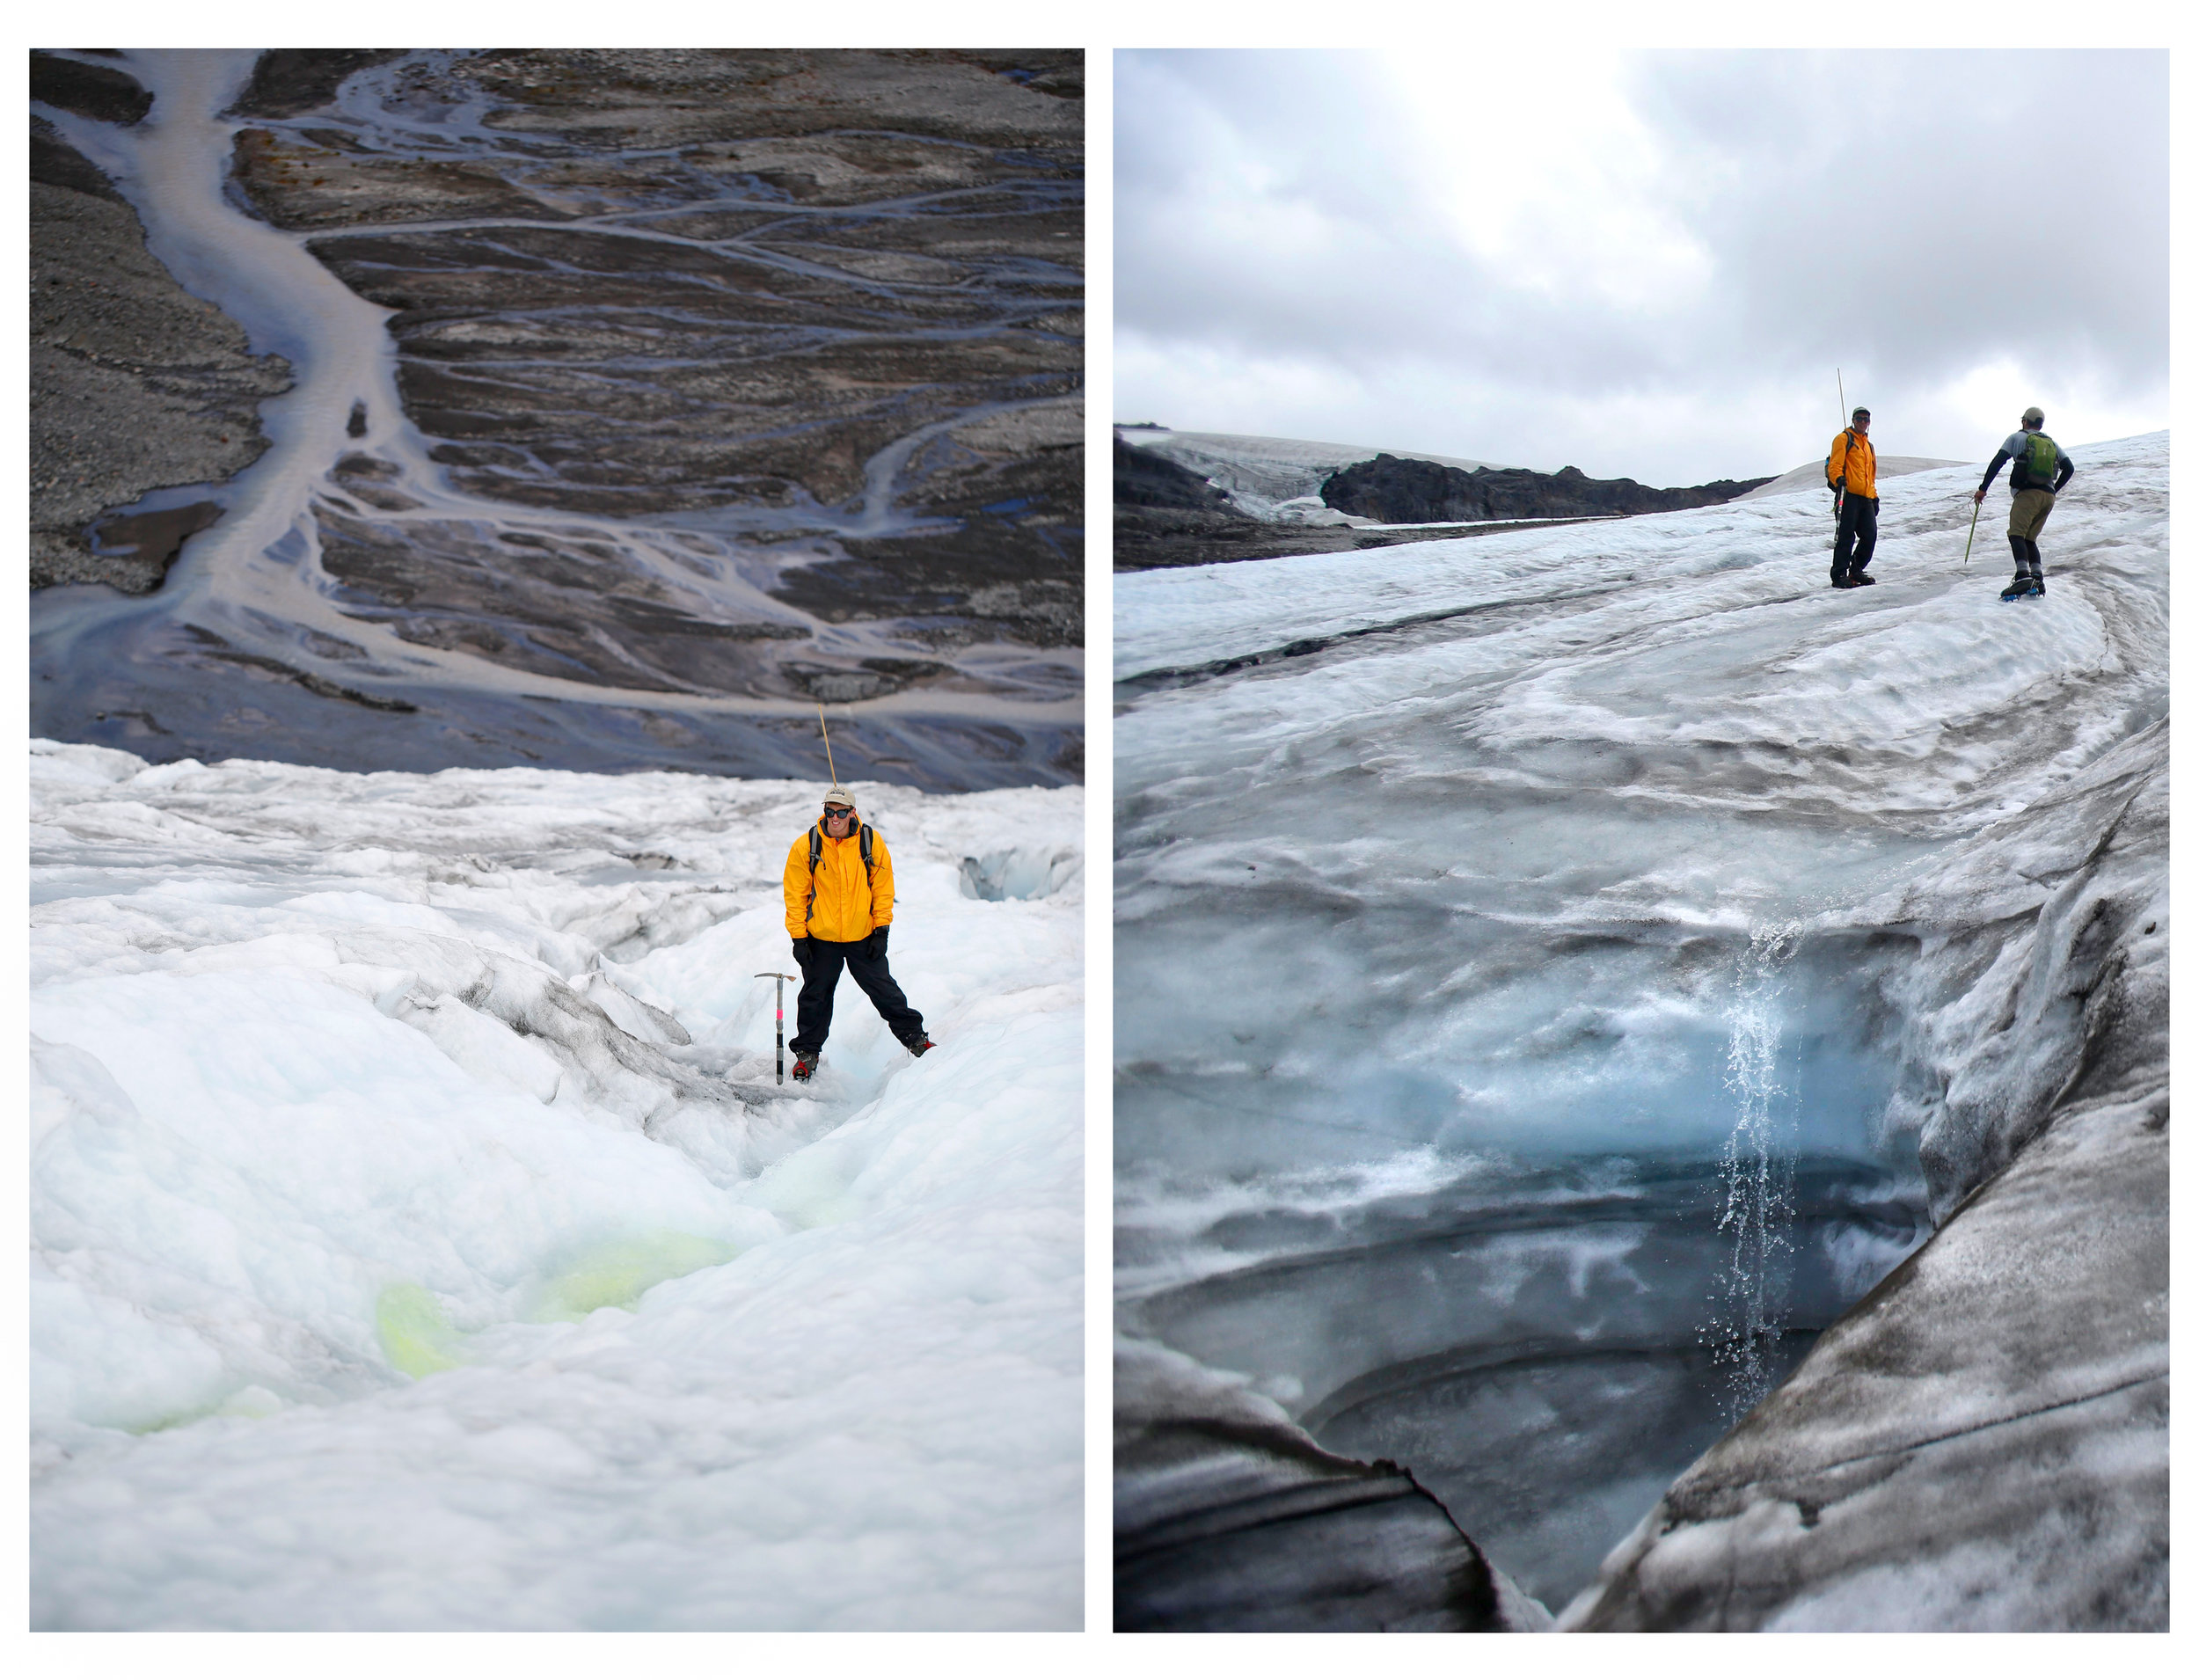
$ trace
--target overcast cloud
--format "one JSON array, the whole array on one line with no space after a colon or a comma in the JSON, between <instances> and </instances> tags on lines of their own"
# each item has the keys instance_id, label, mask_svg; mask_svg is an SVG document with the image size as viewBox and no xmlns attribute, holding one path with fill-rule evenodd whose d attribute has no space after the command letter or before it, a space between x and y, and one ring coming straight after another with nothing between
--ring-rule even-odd
<instances>
[{"instance_id":1,"label":"overcast cloud","mask_svg":"<svg viewBox=\"0 0 2199 1680\"><path fill-rule=\"evenodd\" d=\"M1823 454L1841 420L1835 367L1884 453L1983 460L2031 402L2069 446L2167 426L2167 55L2162 52L1518 53L1148 52L1116 55L1116 419L1395 447L1666 485L1775 473Z\"/></svg>"}]
</instances>

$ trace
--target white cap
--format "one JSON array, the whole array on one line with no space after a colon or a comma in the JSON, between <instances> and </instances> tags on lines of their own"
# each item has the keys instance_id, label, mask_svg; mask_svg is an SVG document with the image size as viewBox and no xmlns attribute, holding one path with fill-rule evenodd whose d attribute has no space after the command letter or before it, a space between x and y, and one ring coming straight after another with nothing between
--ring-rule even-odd
<instances>
[{"instance_id":1,"label":"white cap","mask_svg":"<svg viewBox=\"0 0 2199 1680\"><path fill-rule=\"evenodd\" d=\"M851 794L836 782L828 791L823 801L825 805L840 804L854 808L856 803Z\"/></svg>"}]
</instances>

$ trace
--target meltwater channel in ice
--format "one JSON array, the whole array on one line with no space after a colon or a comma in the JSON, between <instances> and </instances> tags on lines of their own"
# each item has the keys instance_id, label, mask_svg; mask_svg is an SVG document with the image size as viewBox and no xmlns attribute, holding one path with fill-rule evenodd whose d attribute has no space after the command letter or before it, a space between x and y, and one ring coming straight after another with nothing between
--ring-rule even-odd
<instances>
[{"instance_id":1,"label":"meltwater channel in ice","mask_svg":"<svg viewBox=\"0 0 2199 1680\"><path fill-rule=\"evenodd\" d=\"M1810 493L1596 525L1124 576L1116 581L1116 1231L1118 1328L1238 1376L1337 1451L1408 1465L1497 1566L1556 1609L1671 1481L1930 1231L1916 1141L1939 1092L1903 1044L1915 935L1852 912L2165 711L2152 551L2166 434L2073 449L2083 476L2049 535L2088 554L2084 583L2034 603L2000 603L1997 560L1962 564L1976 467L1916 473L1887 497L1874 590L1828 590L1823 499ZM2150 533L2116 566L2122 531Z\"/></svg>"}]
</instances>

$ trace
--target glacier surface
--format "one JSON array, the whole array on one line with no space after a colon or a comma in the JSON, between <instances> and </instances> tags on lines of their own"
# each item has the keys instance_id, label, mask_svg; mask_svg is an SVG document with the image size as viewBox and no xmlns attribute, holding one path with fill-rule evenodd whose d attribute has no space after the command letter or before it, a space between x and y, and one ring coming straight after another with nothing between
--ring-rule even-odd
<instances>
[{"instance_id":1,"label":"glacier surface","mask_svg":"<svg viewBox=\"0 0 2199 1680\"><path fill-rule=\"evenodd\" d=\"M1830 517L1816 489L1622 522L1136 574L1115 580L1117 1329L1190 1357L1282 1406L1326 1449L1411 1468L1500 1568L1555 1608L1576 1593L1680 1473L1743 1416L1758 1428L1796 1360L1890 1272L1927 1278L1954 1248L1931 1233L2054 1123L2081 1079L2118 1068L2115 1113L2149 1117L2148 1055L2101 1050L2166 995L2166 844L2141 816L2164 796L2166 753L2167 435L2072 448L2080 471L2042 535L2049 595L2005 605L1997 494L1963 559L1978 465L1906 472L1884 493L1874 589L1829 590ZM1668 1564L1648 1523L1634 1538L1663 1596L1630 1625L1692 1625L1687 1558L1725 1580L1747 1538L1689 1552L1677 1507ZM2128 1554L2146 1556L2152 1464L2165 1438L2141 1421L2114 1450L2137 1466L2121 1505ZM1969 1602L1947 1625L2024 1625L2021 1609ZM1854 1555L1811 1590L1854 1614ZM1928 1424L1935 1398L1918 1388L1916 1411L1880 1419L1881 1442ZM1914 1559L1913 1532L1877 1530L1878 1561ZM2049 1320L2095 1311L2081 1290L2038 1306ZM1956 1370L1965 1338L1936 1323ZM1783 1614L1772 1581L1757 1625ZM2115 1368L2147 1366L2142 1337ZM2114 1323L2147 1323L2147 1296ZM2130 1253L2156 1229L2133 1215Z\"/></svg>"},{"instance_id":2,"label":"glacier surface","mask_svg":"<svg viewBox=\"0 0 2199 1680\"><path fill-rule=\"evenodd\" d=\"M1074 788L939 796L860 784L856 795L894 849L899 891L894 966L939 1046L913 1063L846 985L815 1086L774 1082L772 970L790 969L778 873L821 790L801 783L517 770L357 774L254 761L150 765L119 749L32 743L31 1624L44 1629L1065 1628L1082 1622L1082 816Z\"/></svg>"}]
</instances>

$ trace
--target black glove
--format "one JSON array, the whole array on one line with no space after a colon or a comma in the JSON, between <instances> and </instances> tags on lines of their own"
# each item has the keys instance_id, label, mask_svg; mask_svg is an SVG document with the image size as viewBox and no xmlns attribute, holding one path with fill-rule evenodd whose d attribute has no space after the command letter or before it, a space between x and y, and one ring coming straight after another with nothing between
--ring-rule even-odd
<instances>
[{"instance_id":1,"label":"black glove","mask_svg":"<svg viewBox=\"0 0 2199 1680\"><path fill-rule=\"evenodd\" d=\"M792 942L793 954L799 967L806 969L811 953L811 940L807 936L795 937Z\"/></svg>"},{"instance_id":2,"label":"black glove","mask_svg":"<svg viewBox=\"0 0 2199 1680\"><path fill-rule=\"evenodd\" d=\"M867 960L874 962L883 960L887 954L889 924L882 924L874 928L866 939L864 954Z\"/></svg>"}]
</instances>

